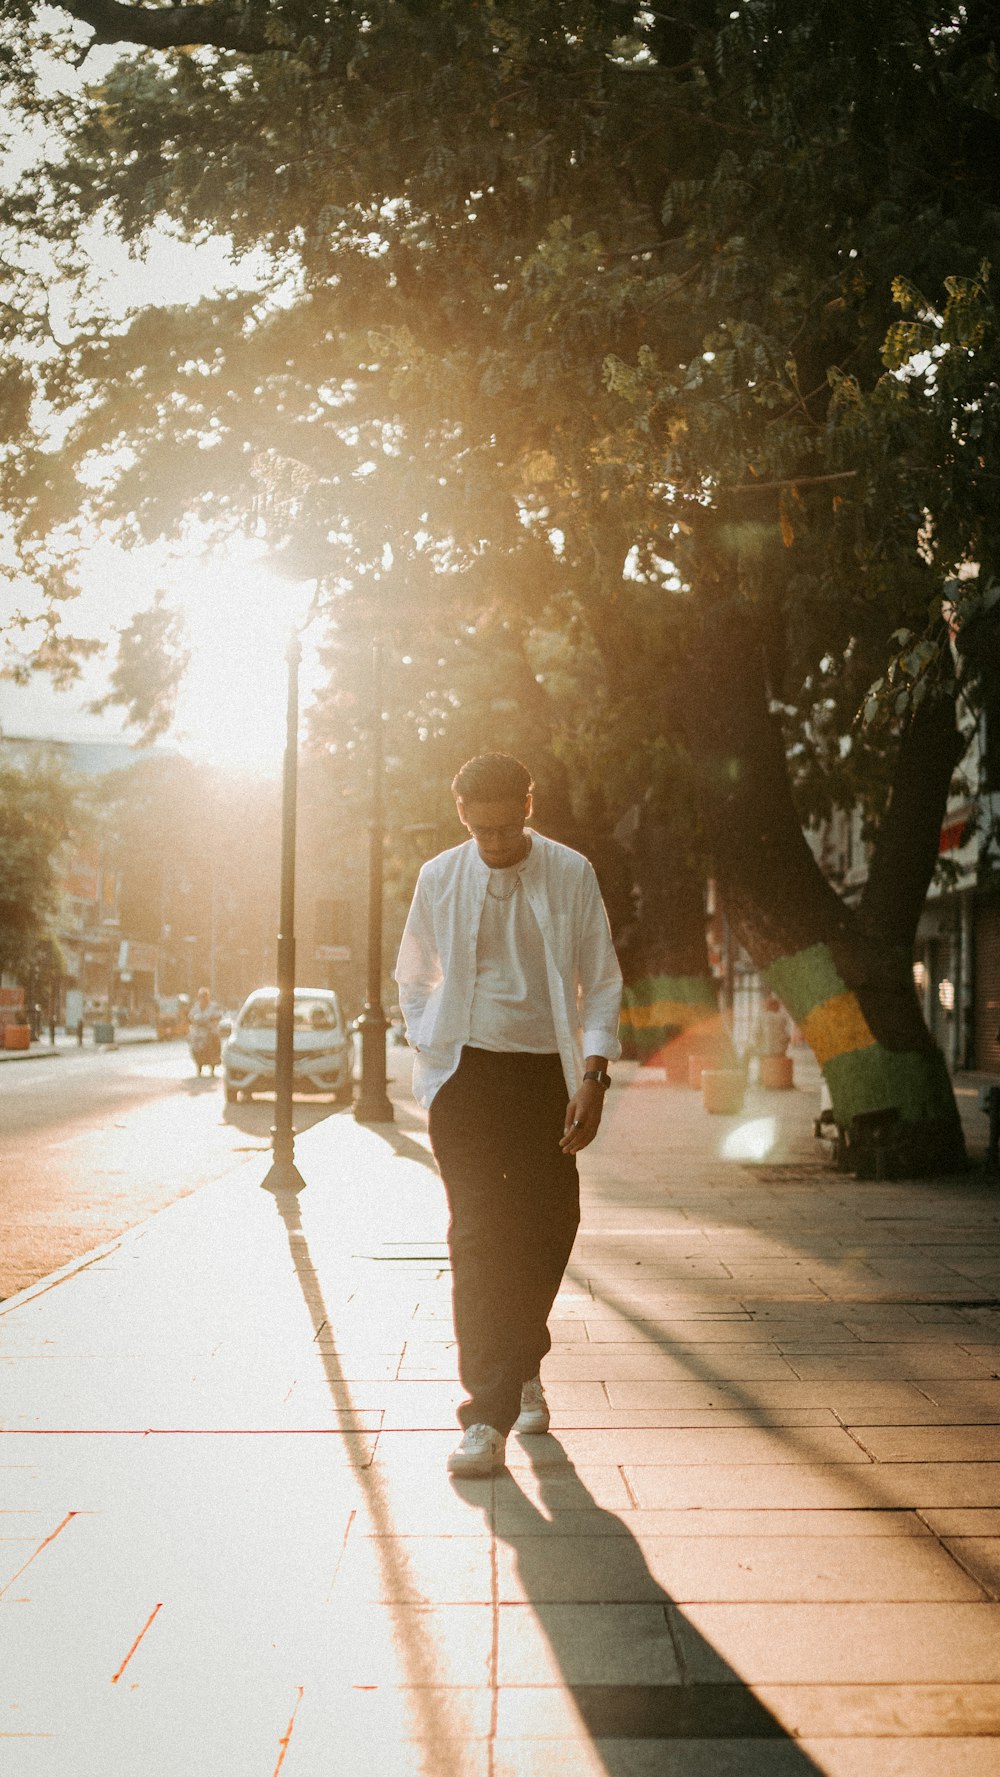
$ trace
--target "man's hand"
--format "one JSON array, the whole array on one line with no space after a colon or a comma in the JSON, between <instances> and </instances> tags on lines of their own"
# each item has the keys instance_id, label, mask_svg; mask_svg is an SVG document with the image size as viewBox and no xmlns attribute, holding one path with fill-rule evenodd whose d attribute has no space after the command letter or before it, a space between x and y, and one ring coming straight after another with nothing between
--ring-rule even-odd
<instances>
[{"instance_id":1,"label":"man's hand","mask_svg":"<svg viewBox=\"0 0 1000 1777\"><path fill-rule=\"evenodd\" d=\"M584 1080L566 1107L564 1133L559 1144L564 1153L574 1155L591 1143L598 1132L603 1110L604 1090L598 1083Z\"/></svg>"}]
</instances>

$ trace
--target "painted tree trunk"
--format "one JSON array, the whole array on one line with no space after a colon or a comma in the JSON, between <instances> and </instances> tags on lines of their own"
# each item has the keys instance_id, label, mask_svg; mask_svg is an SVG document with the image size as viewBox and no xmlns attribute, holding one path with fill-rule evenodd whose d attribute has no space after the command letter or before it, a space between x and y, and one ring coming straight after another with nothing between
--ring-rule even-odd
<instances>
[{"instance_id":1,"label":"painted tree trunk","mask_svg":"<svg viewBox=\"0 0 1000 1777\"><path fill-rule=\"evenodd\" d=\"M636 919L618 944L624 979L620 1037L624 1056L648 1067L662 1067L671 1082L688 1083L690 1058L696 1054L723 1066L735 1061L729 1030L719 1010L718 986L710 971L706 943L704 875L690 854L690 840L681 823L655 823L640 815L628 845L637 900Z\"/></svg>"},{"instance_id":2,"label":"painted tree trunk","mask_svg":"<svg viewBox=\"0 0 1000 1777\"><path fill-rule=\"evenodd\" d=\"M821 872L803 833L792 795L780 726L769 710L761 646L745 611L730 605L723 620L718 606L705 624L685 706L689 742L700 766L704 818L727 910L739 938L812 1047L829 1089L834 1114L857 1172L890 1171L901 1176L960 1170L965 1164L964 1140L947 1066L923 1019L912 976L912 951L917 921L931 879L950 778L960 751L953 706L946 697L921 707L901 738L891 802L871 862L867 889L857 910L845 905Z\"/></svg>"}]
</instances>

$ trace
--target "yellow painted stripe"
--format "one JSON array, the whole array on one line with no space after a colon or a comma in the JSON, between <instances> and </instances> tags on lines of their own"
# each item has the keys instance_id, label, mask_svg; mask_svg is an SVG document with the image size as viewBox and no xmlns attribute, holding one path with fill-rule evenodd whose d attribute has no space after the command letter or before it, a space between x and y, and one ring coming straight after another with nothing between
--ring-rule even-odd
<instances>
[{"instance_id":1,"label":"yellow painted stripe","mask_svg":"<svg viewBox=\"0 0 1000 1777\"><path fill-rule=\"evenodd\" d=\"M695 1004L689 1002L660 1001L647 1005L622 1005L621 1022L635 1029L658 1027L678 1026L682 1028L711 1021L718 1017L718 1011L707 1003Z\"/></svg>"},{"instance_id":2,"label":"yellow painted stripe","mask_svg":"<svg viewBox=\"0 0 1000 1777\"><path fill-rule=\"evenodd\" d=\"M845 1054L876 1046L877 1041L868 1024L856 995L848 991L831 998L813 1008L801 1021L800 1028L821 1067L831 1060Z\"/></svg>"}]
</instances>

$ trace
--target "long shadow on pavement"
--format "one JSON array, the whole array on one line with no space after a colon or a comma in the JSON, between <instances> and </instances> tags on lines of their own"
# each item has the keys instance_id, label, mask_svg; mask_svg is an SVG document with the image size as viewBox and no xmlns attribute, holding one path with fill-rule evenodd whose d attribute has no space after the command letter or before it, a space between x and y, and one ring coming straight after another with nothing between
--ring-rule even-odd
<instances>
[{"instance_id":1,"label":"long shadow on pavement","mask_svg":"<svg viewBox=\"0 0 1000 1777\"><path fill-rule=\"evenodd\" d=\"M609 1777L628 1777L635 1769L636 1742L664 1742L662 1769L729 1777L805 1777L820 1770L749 1687L695 1628L651 1574L640 1546L621 1518L597 1504L555 1437L524 1440L541 1501L536 1505L509 1472L495 1482L495 1535L512 1549L516 1590L532 1610L552 1655L550 1685L557 1682L557 1709L567 1697ZM535 1664L530 1676L511 1680L519 1700L544 1711L545 1672ZM603 1668L633 1673L634 1682L594 1682L587 1677ZM482 1504L465 1482L453 1485L472 1504ZM551 1719L540 1731L551 1738L558 1730ZM509 1723L518 1739L516 1708Z\"/></svg>"},{"instance_id":2,"label":"long shadow on pavement","mask_svg":"<svg viewBox=\"0 0 1000 1777\"><path fill-rule=\"evenodd\" d=\"M321 1281L311 1256L302 1223L298 1192L286 1190L270 1191L286 1233L296 1277L312 1324L337 1425L369 1524L381 1572L383 1593L393 1616L401 1680L412 1705L413 1735L421 1753L420 1777L454 1777L459 1727L449 1710L447 1689L443 1689L438 1652L413 1611L399 1608L400 1601L417 1593L381 1476L373 1468L373 1438L369 1412L357 1409L338 1353ZM322 1690L328 1673L317 1677L317 1688ZM363 1643L364 1629L359 1623L358 1635Z\"/></svg>"}]
</instances>

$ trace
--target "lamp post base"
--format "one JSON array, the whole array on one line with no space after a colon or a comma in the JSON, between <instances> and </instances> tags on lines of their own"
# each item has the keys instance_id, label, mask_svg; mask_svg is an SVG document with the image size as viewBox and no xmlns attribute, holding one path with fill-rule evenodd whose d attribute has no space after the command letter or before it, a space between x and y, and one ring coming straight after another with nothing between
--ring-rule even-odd
<instances>
[{"instance_id":1,"label":"lamp post base","mask_svg":"<svg viewBox=\"0 0 1000 1777\"><path fill-rule=\"evenodd\" d=\"M362 1123L393 1123L394 1111L386 1089L385 1041L388 1023L382 1007L367 1004L359 1021L361 1040L361 1090L354 1108L355 1120Z\"/></svg>"},{"instance_id":2,"label":"lamp post base","mask_svg":"<svg viewBox=\"0 0 1000 1777\"><path fill-rule=\"evenodd\" d=\"M305 1182L292 1161L274 1161L260 1188L274 1193L283 1192L298 1192L305 1188Z\"/></svg>"},{"instance_id":3,"label":"lamp post base","mask_svg":"<svg viewBox=\"0 0 1000 1777\"><path fill-rule=\"evenodd\" d=\"M273 1192L297 1192L305 1188L305 1182L295 1165L294 1156L294 1136L277 1129L271 1129L273 1159L271 1167L260 1188Z\"/></svg>"},{"instance_id":4,"label":"lamp post base","mask_svg":"<svg viewBox=\"0 0 1000 1777\"><path fill-rule=\"evenodd\" d=\"M383 1094L381 1098L362 1098L357 1101L354 1110L355 1120L362 1123L394 1123L394 1112L392 1104L387 1095Z\"/></svg>"}]
</instances>

